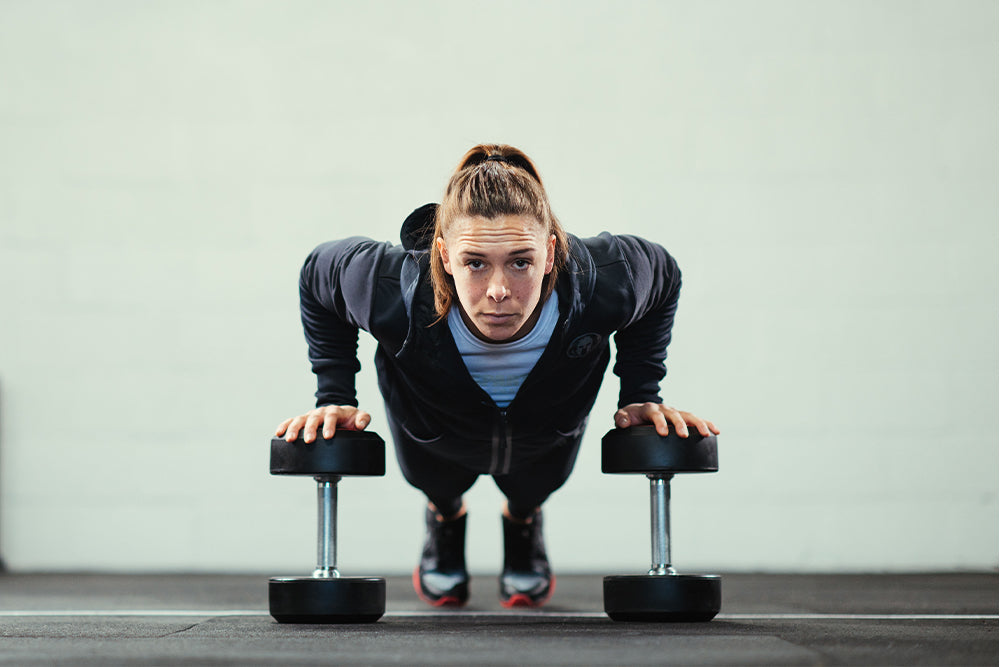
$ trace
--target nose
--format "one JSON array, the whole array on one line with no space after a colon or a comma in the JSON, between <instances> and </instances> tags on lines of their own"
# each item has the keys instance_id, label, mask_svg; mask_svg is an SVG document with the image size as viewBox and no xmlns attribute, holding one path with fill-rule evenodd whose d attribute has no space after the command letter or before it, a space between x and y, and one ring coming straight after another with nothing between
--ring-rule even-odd
<instances>
[{"instance_id":1,"label":"nose","mask_svg":"<svg viewBox=\"0 0 1000 667\"><path fill-rule=\"evenodd\" d=\"M508 296L509 292L506 287L502 272L496 272L491 278L487 290L487 296L496 303L500 303Z\"/></svg>"}]
</instances>

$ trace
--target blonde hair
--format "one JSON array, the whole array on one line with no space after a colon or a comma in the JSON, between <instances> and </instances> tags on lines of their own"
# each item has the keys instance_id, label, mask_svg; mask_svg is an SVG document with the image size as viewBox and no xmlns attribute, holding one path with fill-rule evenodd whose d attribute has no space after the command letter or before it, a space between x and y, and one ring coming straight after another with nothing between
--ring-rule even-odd
<instances>
[{"instance_id":1,"label":"blonde hair","mask_svg":"<svg viewBox=\"0 0 1000 667\"><path fill-rule=\"evenodd\" d=\"M435 214L435 225L431 245L431 275L435 299L435 310L439 318L446 316L456 296L453 279L444 269L436 239L444 237L453 222L461 217L479 217L491 219L501 216L532 216L556 239L553 268L543 281L542 294L543 301L550 295L555 286L558 273L565 266L568 254L568 242L566 234L558 220L552 213L548 198L535 165L525 153L511 146L500 144L480 144L469 150L464 156L447 184L444 197Z\"/></svg>"}]
</instances>

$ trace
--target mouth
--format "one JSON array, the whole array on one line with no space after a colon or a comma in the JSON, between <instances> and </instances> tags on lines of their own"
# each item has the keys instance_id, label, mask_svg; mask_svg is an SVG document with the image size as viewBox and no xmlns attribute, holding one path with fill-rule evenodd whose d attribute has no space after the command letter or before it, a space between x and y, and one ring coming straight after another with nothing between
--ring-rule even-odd
<instances>
[{"instance_id":1,"label":"mouth","mask_svg":"<svg viewBox=\"0 0 1000 667\"><path fill-rule=\"evenodd\" d=\"M500 324L508 322L515 318L515 314L509 313L482 313L481 317L487 322L494 324Z\"/></svg>"}]
</instances>

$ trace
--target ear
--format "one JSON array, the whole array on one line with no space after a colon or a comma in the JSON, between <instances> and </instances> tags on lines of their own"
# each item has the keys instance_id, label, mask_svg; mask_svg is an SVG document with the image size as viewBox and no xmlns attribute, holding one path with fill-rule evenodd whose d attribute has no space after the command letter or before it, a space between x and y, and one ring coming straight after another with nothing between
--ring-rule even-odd
<instances>
[{"instance_id":1,"label":"ear","mask_svg":"<svg viewBox=\"0 0 1000 667\"><path fill-rule=\"evenodd\" d=\"M450 266L450 262L447 247L443 238L444 237L437 237L436 241L437 247L445 272L449 275L453 275L453 272Z\"/></svg>"},{"instance_id":2,"label":"ear","mask_svg":"<svg viewBox=\"0 0 1000 667\"><path fill-rule=\"evenodd\" d=\"M547 244L547 251L544 275L547 275L551 273L554 265L554 257L556 241L556 237L553 233L550 237Z\"/></svg>"}]
</instances>

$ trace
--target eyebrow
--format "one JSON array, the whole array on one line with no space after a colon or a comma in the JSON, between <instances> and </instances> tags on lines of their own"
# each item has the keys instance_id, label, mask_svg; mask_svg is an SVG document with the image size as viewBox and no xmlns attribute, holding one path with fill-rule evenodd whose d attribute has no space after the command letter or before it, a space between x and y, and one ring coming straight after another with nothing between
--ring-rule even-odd
<instances>
[{"instance_id":1,"label":"eyebrow","mask_svg":"<svg viewBox=\"0 0 1000 667\"><path fill-rule=\"evenodd\" d=\"M534 248L522 248L507 253L507 257L511 257L519 255L528 255L534 252ZM486 253L469 250L461 250L458 254L464 257L485 257Z\"/></svg>"}]
</instances>

